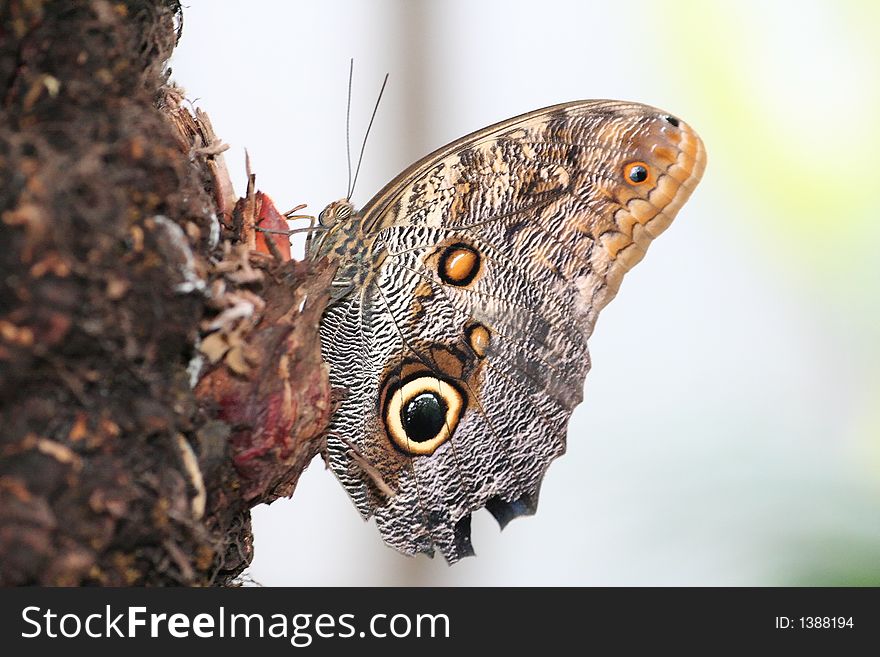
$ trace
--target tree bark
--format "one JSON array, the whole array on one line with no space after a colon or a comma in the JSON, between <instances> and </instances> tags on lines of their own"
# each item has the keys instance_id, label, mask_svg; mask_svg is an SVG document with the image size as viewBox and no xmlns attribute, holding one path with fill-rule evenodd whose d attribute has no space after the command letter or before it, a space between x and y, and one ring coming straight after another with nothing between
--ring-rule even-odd
<instances>
[{"instance_id":1,"label":"tree bark","mask_svg":"<svg viewBox=\"0 0 880 657\"><path fill-rule=\"evenodd\" d=\"M0 584L229 585L250 562L253 550L249 508L291 493L302 470L319 450L331 409L330 391L316 333L331 272L324 264L287 260L283 236L265 238L255 227L286 225L267 197L254 191L251 178L246 199L236 200L222 160L222 147L204 113L193 115L183 105L180 91L167 83L166 65L180 32L180 6L176 0L8 0L0 3L0 420Z\"/></svg>"}]
</instances>

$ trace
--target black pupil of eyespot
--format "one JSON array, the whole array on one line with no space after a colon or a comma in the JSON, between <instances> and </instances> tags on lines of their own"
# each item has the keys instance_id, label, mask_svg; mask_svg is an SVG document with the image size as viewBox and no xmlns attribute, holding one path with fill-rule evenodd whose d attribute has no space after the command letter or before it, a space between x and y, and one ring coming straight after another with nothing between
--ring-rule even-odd
<instances>
[{"instance_id":1,"label":"black pupil of eyespot","mask_svg":"<svg viewBox=\"0 0 880 657\"><path fill-rule=\"evenodd\" d=\"M408 439L417 442L423 442L431 439L438 435L445 424L447 408L446 404L438 394L433 392L425 392L417 395L406 404L401 412L401 420Z\"/></svg>"},{"instance_id":2,"label":"black pupil of eyespot","mask_svg":"<svg viewBox=\"0 0 880 657\"><path fill-rule=\"evenodd\" d=\"M631 168L629 174L629 178L632 182L637 183L643 182L647 179L648 173L645 167L640 165L636 165Z\"/></svg>"},{"instance_id":3,"label":"black pupil of eyespot","mask_svg":"<svg viewBox=\"0 0 880 657\"><path fill-rule=\"evenodd\" d=\"M668 123L675 127L679 127L680 123L679 119L673 116L668 115L663 118L668 122Z\"/></svg>"}]
</instances>

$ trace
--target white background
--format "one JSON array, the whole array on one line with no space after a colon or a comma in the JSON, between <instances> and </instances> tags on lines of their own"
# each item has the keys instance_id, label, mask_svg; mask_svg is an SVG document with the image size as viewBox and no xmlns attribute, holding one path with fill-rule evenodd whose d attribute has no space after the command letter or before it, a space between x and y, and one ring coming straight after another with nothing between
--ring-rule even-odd
<instances>
[{"instance_id":1,"label":"white background","mask_svg":"<svg viewBox=\"0 0 880 657\"><path fill-rule=\"evenodd\" d=\"M244 192L244 149L248 149L259 185L282 211L304 201L313 213L346 194L345 117L349 57L356 59L352 105L352 149L356 154L384 73L392 74L368 144L354 202L359 206L408 164L452 139L499 120L550 104L582 98L615 98L647 102L681 116L702 134L710 157L704 181L674 223L623 283L620 294L602 314L590 343L593 360L584 402L571 418L568 453L552 465L545 480L538 515L515 521L501 534L488 512L475 513L472 533L477 556L450 568L441 559L406 558L385 547L372 524L363 523L340 485L318 459L304 474L293 498L253 510L257 552L249 576L262 585L436 584L441 585L563 585L856 583L877 578L880 549L877 419L877 278L860 280L868 299L844 294L833 304L810 263L817 261L845 278L839 265L788 239L791 218L767 202L747 169L765 158L766 142L747 143L756 133L718 109L718 97L733 85L705 69L718 56L772 101L762 118L804 133L826 123L834 97L860 89L847 65L820 68L829 56L859 59L854 37L834 17L833 3L800 3L765 11L761 2L719 3L720 25L691 18L694 3L676 1L616 3L413 1L231 2L191 0L184 10L184 36L172 61L173 76L194 103L208 112L220 137L232 147L226 157L239 193ZM844 103L849 122L871 107ZM743 52L709 52L715 42L719 50L738 43ZM878 235L875 222L859 236ZM799 112L781 111L800 101ZM821 175L806 186L822 186ZM875 124L876 113L860 117Z\"/></svg>"}]
</instances>

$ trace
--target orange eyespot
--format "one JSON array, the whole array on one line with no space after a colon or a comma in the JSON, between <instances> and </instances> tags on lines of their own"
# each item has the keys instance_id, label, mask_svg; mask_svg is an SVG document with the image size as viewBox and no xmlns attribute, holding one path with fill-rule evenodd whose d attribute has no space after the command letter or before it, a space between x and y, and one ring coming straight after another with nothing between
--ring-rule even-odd
<instances>
[{"instance_id":1,"label":"orange eyespot","mask_svg":"<svg viewBox=\"0 0 880 657\"><path fill-rule=\"evenodd\" d=\"M624 166L623 171L624 176L627 182L632 185L640 185L648 181L650 176L648 166L645 162L638 161L628 163Z\"/></svg>"},{"instance_id":2,"label":"orange eyespot","mask_svg":"<svg viewBox=\"0 0 880 657\"><path fill-rule=\"evenodd\" d=\"M441 255L438 266L440 278L446 283L457 286L466 286L472 282L480 271L481 261L480 253L472 247L464 243L456 243L446 248Z\"/></svg>"},{"instance_id":3,"label":"orange eyespot","mask_svg":"<svg viewBox=\"0 0 880 657\"><path fill-rule=\"evenodd\" d=\"M464 333L468 343L476 356L481 359L486 356L491 340L491 333L487 327L478 323L472 323L465 327Z\"/></svg>"}]
</instances>

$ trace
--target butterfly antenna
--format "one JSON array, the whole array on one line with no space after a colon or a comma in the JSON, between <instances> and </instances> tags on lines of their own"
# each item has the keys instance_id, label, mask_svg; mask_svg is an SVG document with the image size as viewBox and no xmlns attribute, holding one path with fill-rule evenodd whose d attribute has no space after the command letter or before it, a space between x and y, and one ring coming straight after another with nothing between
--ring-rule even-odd
<instances>
[{"instance_id":1,"label":"butterfly antenna","mask_svg":"<svg viewBox=\"0 0 880 657\"><path fill-rule=\"evenodd\" d=\"M350 145L350 117L352 90L353 68L353 58L350 59L350 71L348 87L348 93L346 117L346 145L348 169L348 180L347 189L349 190L347 198L351 196L352 178L352 167Z\"/></svg>"},{"instance_id":2,"label":"butterfly antenna","mask_svg":"<svg viewBox=\"0 0 880 657\"><path fill-rule=\"evenodd\" d=\"M376 102L364 139L356 168L353 182L347 198L350 200L354 190L357 180L367 141L372 126L390 74L386 74Z\"/></svg>"}]
</instances>

